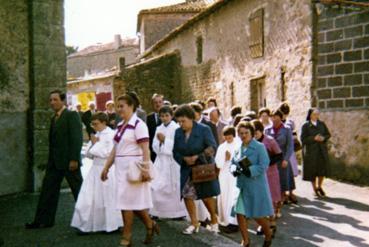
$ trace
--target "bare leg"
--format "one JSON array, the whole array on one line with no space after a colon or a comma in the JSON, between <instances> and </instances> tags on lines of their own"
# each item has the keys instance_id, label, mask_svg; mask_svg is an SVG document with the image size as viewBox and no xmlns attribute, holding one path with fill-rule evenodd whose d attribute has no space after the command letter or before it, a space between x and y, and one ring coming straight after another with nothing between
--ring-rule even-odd
<instances>
[{"instance_id":1,"label":"bare leg","mask_svg":"<svg viewBox=\"0 0 369 247\"><path fill-rule=\"evenodd\" d=\"M267 218L258 218L260 219L255 219L255 220L262 228L265 235L265 240L269 241L270 239L271 241L272 235L272 231L271 233L269 221Z\"/></svg>"},{"instance_id":2,"label":"bare leg","mask_svg":"<svg viewBox=\"0 0 369 247\"><path fill-rule=\"evenodd\" d=\"M319 176L318 179L318 188L321 188L324 180L324 177L323 176Z\"/></svg>"},{"instance_id":3,"label":"bare leg","mask_svg":"<svg viewBox=\"0 0 369 247\"><path fill-rule=\"evenodd\" d=\"M148 210L141 210L139 211L134 211L134 214L138 216L142 222L143 222L147 229L151 229L153 226L153 221L150 217L148 213Z\"/></svg>"},{"instance_id":4,"label":"bare leg","mask_svg":"<svg viewBox=\"0 0 369 247\"><path fill-rule=\"evenodd\" d=\"M216 203L215 198L209 197L210 198L206 198L202 199L202 200L206 207L211 217L211 224L217 224L218 222L216 211Z\"/></svg>"},{"instance_id":5,"label":"bare leg","mask_svg":"<svg viewBox=\"0 0 369 247\"><path fill-rule=\"evenodd\" d=\"M196 226L198 225L198 221L196 213L196 209L194 201L191 199L189 199L185 198L184 200L186 208L191 220L191 224L194 226Z\"/></svg>"},{"instance_id":6,"label":"bare leg","mask_svg":"<svg viewBox=\"0 0 369 247\"><path fill-rule=\"evenodd\" d=\"M240 214L237 214L237 219L239 227L243 240L244 245L247 245L249 241L248 230L248 226L246 217Z\"/></svg>"},{"instance_id":7,"label":"bare leg","mask_svg":"<svg viewBox=\"0 0 369 247\"><path fill-rule=\"evenodd\" d=\"M132 233L132 231L133 219L134 215L132 211L123 211L125 210L121 211L123 219L124 226L123 229L123 239L130 241Z\"/></svg>"}]
</instances>

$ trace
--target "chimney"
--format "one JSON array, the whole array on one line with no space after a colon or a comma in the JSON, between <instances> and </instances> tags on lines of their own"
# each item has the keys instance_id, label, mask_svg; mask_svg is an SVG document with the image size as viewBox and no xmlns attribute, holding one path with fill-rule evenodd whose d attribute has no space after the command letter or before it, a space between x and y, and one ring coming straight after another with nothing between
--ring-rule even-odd
<instances>
[{"instance_id":1,"label":"chimney","mask_svg":"<svg viewBox=\"0 0 369 247\"><path fill-rule=\"evenodd\" d=\"M114 47L115 49L119 49L121 47L122 43L121 37L120 34L116 34L115 36L114 34Z\"/></svg>"}]
</instances>

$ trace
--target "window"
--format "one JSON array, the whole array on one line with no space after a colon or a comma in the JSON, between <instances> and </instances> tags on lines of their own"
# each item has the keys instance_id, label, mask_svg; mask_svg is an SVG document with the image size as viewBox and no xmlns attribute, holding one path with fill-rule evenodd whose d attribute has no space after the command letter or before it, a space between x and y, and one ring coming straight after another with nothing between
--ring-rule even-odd
<instances>
[{"instance_id":1,"label":"window","mask_svg":"<svg viewBox=\"0 0 369 247\"><path fill-rule=\"evenodd\" d=\"M251 80L250 100L250 104L252 112L253 111L258 112L259 109L263 107L266 107L266 96L265 81L265 77L260 77L262 78L259 78Z\"/></svg>"},{"instance_id":2,"label":"window","mask_svg":"<svg viewBox=\"0 0 369 247\"><path fill-rule=\"evenodd\" d=\"M250 29L250 34L249 45L251 56L252 58L256 58L261 57L264 55L264 28L263 17L264 13L263 9L259 9L251 15L249 19Z\"/></svg>"},{"instance_id":3,"label":"window","mask_svg":"<svg viewBox=\"0 0 369 247\"><path fill-rule=\"evenodd\" d=\"M203 40L202 36L198 36L200 37L197 37L196 41L197 53L197 59L196 59L198 64L201 64L203 61Z\"/></svg>"}]
</instances>

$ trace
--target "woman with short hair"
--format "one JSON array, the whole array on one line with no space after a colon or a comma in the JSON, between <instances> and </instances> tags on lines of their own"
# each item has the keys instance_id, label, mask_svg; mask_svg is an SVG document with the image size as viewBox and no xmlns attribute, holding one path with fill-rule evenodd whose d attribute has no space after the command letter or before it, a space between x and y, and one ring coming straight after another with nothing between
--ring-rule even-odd
<instances>
[{"instance_id":1,"label":"woman with short hair","mask_svg":"<svg viewBox=\"0 0 369 247\"><path fill-rule=\"evenodd\" d=\"M250 241L248 235L248 230L247 219L250 218L254 219L262 228L265 235L264 247L271 246L272 236L268 219L266 218L273 215L273 209L271 196L268 185L266 174L270 161L265 146L254 139L254 128L252 124L248 122L240 122L237 127L238 135L241 139L242 143L241 147L237 150L233 159L232 160L231 172L237 177L237 186L240 190L239 196L235 206L235 210L243 241L242 246L250 246Z\"/></svg>"},{"instance_id":2,"label":"woman with short hair","mask_svg":"<svg viewBox=\"0 0 369 247\"><path fill-rule=\"evenodd\" d=\"M216 212L216 202L214 197L220 195L220 188L218 178L211 181L199 183L194 183L192 177L192 169L195 165L208 164L214 163L214 155L217 147L213 136L209 127L194 121L195 117L195 113L191 106L187 105L182 105L175 110L175 115L177 122L180 126L175 133L173 152L174 158L180 166L180 179L181 197L184 198L186 208L191 220L191 225L184 230L182 234L189 234L198 233L200 225L196 213L195 200L202 200L210 214L211 220L210 230L214 232L219 232L218 222Z\"/></svg>"}]
</instances>

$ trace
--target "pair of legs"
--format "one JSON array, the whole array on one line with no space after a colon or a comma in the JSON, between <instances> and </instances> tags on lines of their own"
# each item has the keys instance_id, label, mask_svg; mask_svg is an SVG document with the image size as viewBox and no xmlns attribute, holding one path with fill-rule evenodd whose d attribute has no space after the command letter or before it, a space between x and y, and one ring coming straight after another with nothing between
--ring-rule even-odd
<instances>
[{"instance_id":1,"label":"pair of legs","mask_svg":"<svg viewBox=\"0 0 369 247\"><path fill-rule=\"evenodd\" d=\"M211 219L211 224L217 224L218 222L217 216L216 213L216 202L215 198L209 197L210 198L206 198L202 199L202 200L206 207L210 215ZM194 226L197 226L199 222L198 221L196 210L196 207L193 199L188 198L184 198L186 208L191 220L191 224Z\"/></svg>"},{"instance_id":2,"label":"pair of legs","mask_svg":"<svg viewBox=\"0 0 369 247\"><path fill-rule=\"evenodd\" d=\"M317 176L319 177L314 177L312 181L312 183L313 189L315 193L318 197L322 196L324 197L326 195L322 188L322 185L324 180L324 176Z\"/></svg>"},{"instance_id":3,"label":"pair of legs","mask_svg":"<svg viewBox=\"0 0 369 247\"><path fill-rule=\"evenodd\" d=\"M249 241L248 228L248 224L247 219L244 215L238 214L237 215L237 219L241 233L243 240L243 245L246 246L248 245ZM265 240L267 241L271 241L272 237L272 233L270 229L270 225L269 221L265 216L264 218L260 218L254 219L257 223L258 224L261 226L265 236Z\"/></svg>"},{"instance_id":4,"label":"pair of legs","mask_svg":"<svg viewBox=\"0 0 369 247\"><path fill-rule=\"evenodd\" d=\"M154 221L150 218L148 211L149 210L141 210L137 211L127 210L123 210L121 211L124 225L123 230L123 239L127 240L129 242L131 238L132 234L132 230L133 222L134 215L138 216L139 218L144 224L147 230L148 230L152 229L154 225Z\"/></svg>"},{"instance_id":5,"label":"pair of legs","mask_svg":"<svg viewBox=\"0 0 369 247\"><path fill-rule=\"evenodd\" d=\"M43 182L40 196L35 217L34 222L38 224L52 225L54 224L57 207L58 203L61 184L64 177L65 177L72 191L75 201L77 201L78 194L80 190L83 179L81 174L80 167L75 171L57 169L53 163L48 165L45 176Z\"/></svg>"}]
</instances>

